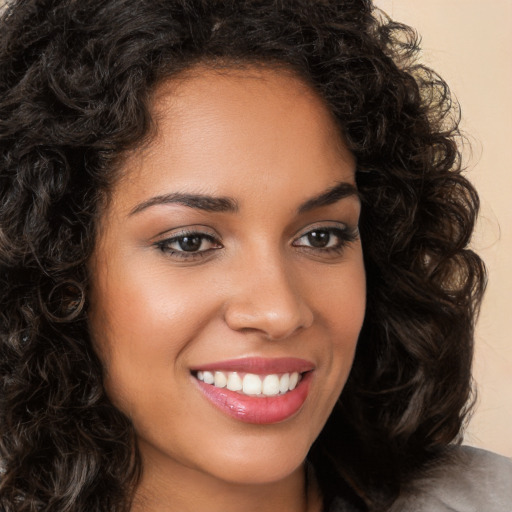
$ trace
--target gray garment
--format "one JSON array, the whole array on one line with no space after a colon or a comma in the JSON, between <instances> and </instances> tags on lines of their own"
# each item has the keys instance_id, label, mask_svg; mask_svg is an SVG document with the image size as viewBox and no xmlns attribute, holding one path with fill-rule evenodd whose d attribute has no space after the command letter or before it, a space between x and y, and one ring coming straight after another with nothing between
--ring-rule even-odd
<instances>
[{"instance_id":1,"label":"gray garment","mask_svg":"<svg viewBox=\"0 0 512 512\"><path fill-rule=\"evenodd\" d=\"M395 503L389 512L512 512L512 460L487 451L469 447L462 447L457 449L453 449L445 463L432 468L410 485Z\"/></svg>"},{"instance_id":2,"label":"gray garment","mask_svg":"<svg viewBox=\"0 0 512 512\"><path fill-rule=\"evenodd\" d=\"M388 512L512 512L512 459L507 458L487 451L465 446L466 447L450 447L443 462L435 465L423 471L421 475L406 486L391 508ZM351 512L341 500L338 500L329 512Z\"/></svg>"}]
</instances>

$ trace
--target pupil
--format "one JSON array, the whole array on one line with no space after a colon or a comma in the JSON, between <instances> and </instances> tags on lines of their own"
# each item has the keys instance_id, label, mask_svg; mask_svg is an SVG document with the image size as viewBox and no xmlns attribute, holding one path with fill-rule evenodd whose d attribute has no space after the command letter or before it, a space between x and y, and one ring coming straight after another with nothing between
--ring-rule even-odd
<instances>
[{"instance_id":1,"label":"pupil","mask_svg":"<svg viewBox=\"0 0 512 512\"><path fill-rule=\"evenodd\" d=\"M189 252L196 251L200 248L202 240L200 236L183 236L179 241L179 245L182 250Z\"/></svg>"},{"instance_id":2,"label":"pupil","mask_svg":"<svg viewBox=\"0 0 512 512\"><path fill-rule=\"evenodd\" d=\"M326 231L314 231L308 234L308 242L314 247L325 247L329 243L330 233Z\"/></svg>"}]
</instances>

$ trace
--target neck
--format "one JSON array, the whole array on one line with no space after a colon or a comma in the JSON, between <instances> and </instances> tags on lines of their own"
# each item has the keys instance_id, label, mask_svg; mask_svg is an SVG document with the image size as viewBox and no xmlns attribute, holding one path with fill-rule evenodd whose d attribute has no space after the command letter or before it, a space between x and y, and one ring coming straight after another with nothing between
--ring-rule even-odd
<instances>
[{"instance_id":1,"label":"neck","mask_svg":"<svg viewBox=\"0 0 512 512\"><path fill-rule=\"evenodd\" d=\"M276 482L253 484L227 482L188 467L180 467L179 471L173 470L162 471L162 468L157 469L154 464L145 464L143 476L136 490L131 512L195 512L205 510L212 512L273 512L321 512L323 506L316 482L306 482L305 467L301 466L291 474Z\"/></svg>"}]
</instances>

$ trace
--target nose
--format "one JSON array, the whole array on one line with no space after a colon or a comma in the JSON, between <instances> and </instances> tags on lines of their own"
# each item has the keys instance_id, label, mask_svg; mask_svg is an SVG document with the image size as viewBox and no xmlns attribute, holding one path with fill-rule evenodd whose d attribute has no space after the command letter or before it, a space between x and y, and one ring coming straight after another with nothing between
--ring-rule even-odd
<instances>
[{"instance_id":1,"label":"nose","mask_svg":"<svg viewBox=\"0 0 512 512\"><path fill-rule=\"evenodd\" d=\"M313 322L313 313L305 297L301 295L297 281L291 272L286 270L285 265L281 262L254 261L250 268L245 267L233 270L237 277L233 280L224 314L227 325L233 330L243 332L257 332L271 340L278 340L287 338L297 331L310 327Z\"/></svg>"}]
</instances>

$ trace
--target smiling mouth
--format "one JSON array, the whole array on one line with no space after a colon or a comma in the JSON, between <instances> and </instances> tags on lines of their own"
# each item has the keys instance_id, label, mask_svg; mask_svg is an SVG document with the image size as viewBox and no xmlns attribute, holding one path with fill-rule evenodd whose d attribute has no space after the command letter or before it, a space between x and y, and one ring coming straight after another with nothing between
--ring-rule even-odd
<instances>
[{"instance_id":1,"label":"smiling mouth","mask_svg":"<svg viewBox=\"0 0 512 512\"><path fill-rule=\"evenodd\" d=\"M285 395L296 388L299 383L306 372L292 372L280 374L275 373L271 374L259 374L230 371L224 371L216 370L214 371L197 371L193 372L194 377L199 381L217 388L224 388L242 395L253 397L272 397Z\"/></svg>"},{"instance_id":2,"label":"smiling mouth","mask_svg":"<svg viewBox=\"0 0 512 512\"><path fill-rule=\"evenodd\" d=\"M213 362L190 368L191 376L197 384L199 390L206 399L224 414L242 422L256 424L273 424L293 418L302 408L308 396L315 371L315 363L294 357L273 358L249 357L240 359Z\"/></svg>"}]
</instances>

